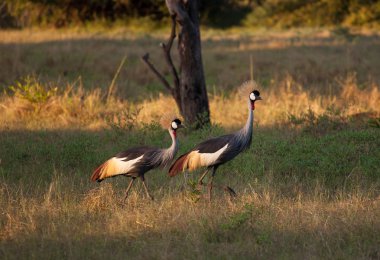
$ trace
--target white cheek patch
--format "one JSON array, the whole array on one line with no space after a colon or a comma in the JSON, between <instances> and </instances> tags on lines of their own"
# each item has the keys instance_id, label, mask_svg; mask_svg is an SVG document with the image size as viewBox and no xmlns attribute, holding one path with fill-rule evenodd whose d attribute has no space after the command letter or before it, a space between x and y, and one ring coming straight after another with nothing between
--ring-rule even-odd
<instances>
[{"instance_id":1,"label":"white cheek patch","mask_svg":"<svg viewBox=\"0 0 380 260\"><path fill-rule=\"evenodd\" d=\"M251 93L250 96L250 98L253 102L256 98L255 96L254 93Z\"/></svg>"},{"instance_id":2,"label":"white cheek patch","mask_svg":"<svg viewBox=\"0 0 380 260\"><path fill-rule=\"evenodd\" d=\"M178 128L177 123L173 121L171 124L171 125L173 129L177 129Z\"/></svg>"}]
</instances>

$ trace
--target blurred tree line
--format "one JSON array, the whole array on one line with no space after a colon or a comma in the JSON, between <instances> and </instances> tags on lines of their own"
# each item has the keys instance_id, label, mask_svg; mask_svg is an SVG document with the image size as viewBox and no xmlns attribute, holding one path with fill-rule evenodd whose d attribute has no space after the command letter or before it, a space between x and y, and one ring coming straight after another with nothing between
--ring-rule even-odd
<instances>
[{"instance_id":1,"label":"blurred tree line","mask_svg":"<svg viewBox=\"0 0 380 260\"><path fill-rule=\"evenodd\" d=\"M374 0L202 0L201 5L201 17L203 25L222 28L240 25L256 27L267 27L288 28L292 27L344 25L349 26L378 26L380 22L380 0ZM168 18L168 13L164 0L0 0L0 28L20 28L32 26L53 26L58 28L73 25L81 25L93 22L100 22L111 25L118 21L126 24L130 21L142 18L157 24L166 22Z\"/></svg>"}]
</instances>

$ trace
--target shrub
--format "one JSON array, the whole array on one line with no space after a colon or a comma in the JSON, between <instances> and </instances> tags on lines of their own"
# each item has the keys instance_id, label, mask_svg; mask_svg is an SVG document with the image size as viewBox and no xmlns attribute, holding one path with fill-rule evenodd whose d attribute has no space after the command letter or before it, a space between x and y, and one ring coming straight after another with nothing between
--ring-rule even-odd
<instances>
[{"instance_id":1,"label":"shrub","mask_svg":"<svg viewBox=\"0 0 380 260\"><path fill-rule=\"evenodd\" d=\"M37 104L43 103L49 100L51 97L56 95L57 91L57 87L52 87L45 85L41 84L37 78L31 76L27 76L27 77L21 80L16 82L15 85L9 87L9 89L16 97L24 99L32 103Z\"/></svg>"}]
</instances>

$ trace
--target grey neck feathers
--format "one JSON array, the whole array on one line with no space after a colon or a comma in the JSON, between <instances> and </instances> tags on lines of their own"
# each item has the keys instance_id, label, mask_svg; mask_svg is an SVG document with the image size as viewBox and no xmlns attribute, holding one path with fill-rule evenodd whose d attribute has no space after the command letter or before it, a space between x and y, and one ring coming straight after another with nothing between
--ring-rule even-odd
<instances>
[{"instance_id":1,"label":"grey neck feathers","mask_svg":"<svg viewBox=\"0 0 380 260\"><path fill-rule=\"evenodd\" d=\"M172 129L168 129L170 135L172 140L172 143L170 147L162 150L161 165L165 167L168 164L172 161L174 157L177 152L178 148L178 142L176 137L174 136L173 131Z\"/></svg>"},{"instance_id":2,"label":"grey neck feathers","mask_svg":"<svg viewBox=\"0 0 380 260\"><path fill-rule=\"evenodd\" d=\"M247 149L250 145L252 140L253 124L254 118L254 113L252 109L251 108L251 104L249 100L248 102L248 107L249 111L248 118L244 127L240 130L235 133L237 145L238 145L240 151Z\"/></svg>"}]
</instances>

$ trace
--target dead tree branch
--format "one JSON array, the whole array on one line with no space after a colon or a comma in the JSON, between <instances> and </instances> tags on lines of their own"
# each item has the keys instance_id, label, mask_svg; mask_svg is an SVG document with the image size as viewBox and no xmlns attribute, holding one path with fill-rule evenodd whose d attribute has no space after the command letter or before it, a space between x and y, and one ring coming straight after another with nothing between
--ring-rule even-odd
<instances>
[{"instance_id":1,"label":"dead tree branch","mask_svg":"<svg viewBox=\"0 0 380 260\"><path fill-rule=\"evenodd\" d=\"M145 54L142 58L143 62L148 66L174 98L178 108L185 120L197 128L205 124L199 119L203 114L207 117L205 121L208 124L210 114L206 87L202 61L200 32L199 31L199 0L166 0L166 4L170 13L172 22L171 27L171 32L167 42L160 44L167 65L173 78L172 86L168 81L155 67L149 60L149 53ZM171 49L178 32L178 38L179 70L175 68L171 54Z\"/></svg>"},{"instance_id":2,"label":"dead tree branch","mask_svg":"<svg viewBox=\"0 0 380 260\"><path fill-rule=\"evenodd\" d=\"M179 91L180 83L179 77L176 69L173 63L173 61L171 57L171 48L174 40L176 36L176 15L172 15L172 27L170 36L168 40L167 44L161 42L161 46L163 50L165 59L170 69L173 76L174 88L175 91Z\"/></svg>"},{"instance_id":3,"label":"dead tree branch","mask_svg":"<svg viewBox=\"0 0 380 260\"><path fill-rule=\"evenodd\" d=\"M149 53L147 53L141 58L143 62L147 65L158 78L162 83L170 92L173 96L174 94L174 90L169 83L164 77L154 66L149 60Z\"/></svg>"}]
</instances>

